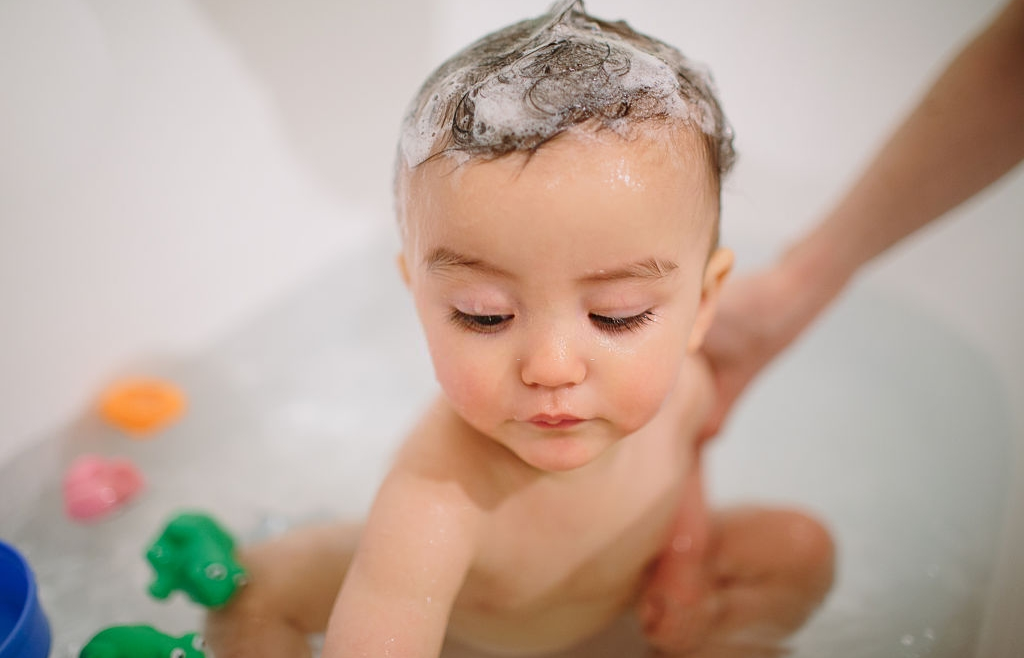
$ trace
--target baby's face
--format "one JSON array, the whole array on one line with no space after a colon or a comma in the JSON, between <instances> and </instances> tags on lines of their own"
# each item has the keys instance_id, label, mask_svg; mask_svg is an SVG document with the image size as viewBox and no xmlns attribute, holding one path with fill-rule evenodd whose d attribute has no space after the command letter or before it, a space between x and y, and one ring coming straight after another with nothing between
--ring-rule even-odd
<instances>
[{"instance_id":1,"label":"baby's face","mask_svg":"<svg viewBox=\"0 0 1024 658\"><path fill-rule=\"evenodd\" d=\"M441 158L406 174L404 198L406 233L402 264L423 325L438 381L455 409L470 425L508 448L526 463L545 471L566 471L589 463L611 445L650 422L674 388L685 353L697 347L710 318L713 294L731 261L724 251L708 259L718 209L716 197L694 135L665 129L627 141L612 133L568 133L545 145L528 160L521 154L456 166Z\"/></svg>"}]
</instances>

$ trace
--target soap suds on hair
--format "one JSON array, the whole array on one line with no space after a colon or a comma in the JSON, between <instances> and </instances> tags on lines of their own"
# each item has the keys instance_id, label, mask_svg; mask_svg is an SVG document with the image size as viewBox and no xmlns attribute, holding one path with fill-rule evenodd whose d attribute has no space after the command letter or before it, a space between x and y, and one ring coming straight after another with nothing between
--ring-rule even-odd
<instances>
[{"instance_id":1,"label":"soap suds on hair","mask_svg":"<svg viewBox=\"0 0 1024 658\"><path fill-rule=\"evenodd\" d=\"M634 31L624 22L606 22L586 14L581 0L560 0L542 17L517 23L482 38L448 60L430 76L409 108L400 137L400 154L409 169L443 153L463 161L473 157L495 157L516 151L531 151L573 126L592 121L624 135L638 122L654 119L681 122L703 133L709 145L709 155L719 176L727 172L733 163L732 132L719 105L709 73L670 45Z\"/></svg>"}]
</instances>

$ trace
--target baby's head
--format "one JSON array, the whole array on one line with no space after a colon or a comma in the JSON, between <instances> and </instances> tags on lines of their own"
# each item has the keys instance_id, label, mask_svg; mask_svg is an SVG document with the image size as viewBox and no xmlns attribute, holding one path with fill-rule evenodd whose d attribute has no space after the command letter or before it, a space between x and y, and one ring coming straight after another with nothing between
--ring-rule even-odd
<instances>
[{"instance_id":1,"label":"baby's head","mask_svg":"<svg viewBox=\"0 0 1024 658\"><path fill-rule=\"evenodd\" d=\"M478 41L442 65L424 84L403 124L396 178L396 204L403 237L402 269L417 304L439 381L456 411L473 427L499 441L528 463L545 470L566 470L586 464L610 444L650 422L674 389L684 354L698 347L712 315L716 292L731 263L731 254L717 248L720 180L733 163L732 136L708 79L674 48L638 33L624 23L608 23L586 15L579 1L560 1L546 15L505 28ZM535 432L559 435L566 441L535 443Z\"/></svg>"},{"instance_id":2,"label":"baby's head","mask_svg":"<svg viewBox=\"0 0 1024 658\"><path fill-rule=\"evenodd\" d=\"M699 139L699 145L717 196L720 181L734 163L731 129L724 116L708 73L672 46L639 33L624 22L607 22L586 14L581 0L559 0L546 15L512 25L482 38L445 62L428 78L413 101L403 123L397 166L398 216L403 221L402 175L430 160L446 156L460 164L470 159L493 159L513 152L531 154L548 142L570 130L608 130L628 139L645 129L675 127L693 132Z\"/></svg>"}]
</instances>

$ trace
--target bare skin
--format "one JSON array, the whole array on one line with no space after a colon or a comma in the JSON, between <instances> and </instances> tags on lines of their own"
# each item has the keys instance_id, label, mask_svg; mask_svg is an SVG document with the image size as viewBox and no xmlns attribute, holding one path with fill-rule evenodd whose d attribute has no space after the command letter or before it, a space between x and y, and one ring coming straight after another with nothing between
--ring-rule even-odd
<instances>
[{"instance_id":1,"label":"bare skin","mask_svg":"<svg viewBox=\"0 0 1024 658\"><path fill-rule=\"evenodd\" d=\"M792 342L827 308L866 263L1002 178L1024 159L1024 0L1011 0L987 27L971 40L943 71L921 101L891 135L851 187L821 222L786 251L776 264L762 272L730 283L724 292L719 312L703 348L715 374L718 402L703 433L717 434L735 401L759 372Z\"/></svg>"},{"instance_id":2,"label":"bare skin","mask_svg":"<svg viewBox=\"0 0 1024 658\"><path fill-rule=\"evenodd\" d=\"M789 249L773 267L729 284L723 292L717 315L701 350L712 368L717 401L701 433L705 439L718 433L735 402L758 373L801 334L840 293L864 265L902 239L939 218L1012 170L1024 157L1024 0L1010 0L993 21L961 50L824 220ZM667 642L686 634L692 626L692 611L682 596L669 594L679 580L678 573L693 569L691 556L667 554L653 580L647 596L658 601L654 634Z\"/></svg>"},{"instance_id":3,"label":"bare skin","mask_svg":"<svg viewBox=\"0 0 1024 658\"><path fill-rule=\"evenodd\" d=\"M232 604L210 616L207 637L218 656L303 655L304 634L326 629L324 656L438 656L446 635L467 645L516 655L565 649L593 635L635 605L653 575L641 615L653 645L666 651L757 650L783 636L808 617L831 583L832 547L822 526L797 513L747 510L709 517L701 492L698 433L715 401L709 370L697 354L732 256L725 250L709 248L718 205L693 135L686 130L650 130L628 140L609 133L568 133L525 160L511 157L453 167L444 161L429 163L406 175L404 274L420 315L442 393L401 448L362 529L310 529L249 550L242 557L252 568L252 582ZM661 597L681 598L700 620L685 629L664 625L649 605ZM672 545L686 553L683 560L657 560Z\"/></svg>"},{"instance_id":4,"label":"bare skin","mask_svg":"<svg viewBox=\"0 0 1024 658\"><path fill-rule=\"evenodd\" d=\"M698 461L685 457L696 429L708 410L707 370L695 359L689 385L704 392L693 397L686 432L671 440L681 463L691 463L692 475L680 481L672 472L656 490L669 491L645 510L652 519L645 548L624 566L621 553L643 543L635 528L600 538L610 545L581 560L577 533L566 533L548 495L522 495L492 520L491 529L506 527L505 533L492 535L491 542L516 547L516 559L529 560L519 552L533 548L537 560L550 565L560 554L581 566L556 584L540 573L527 582L515 568L491 567L500 573L480 573L468 577L454 606L447 635L468 645L530 653L568 647L594 633L634 604L650 643L665 656L780 656L783 640L804 623L831 588L834 550L827 530L799 511L743 508L712 512L705 507ZM206 630L207 640L219 656L309 656L306 635L325 632L331 610L360 541L362 525L331 524L303 529L243 551L242 558L252 574L252 582L228 607L210 614ZM539 504L558 533L531 536L531 545L523 545L516 532ZM653 442L646 476L657 474L666 446ZM661 618L653 604L684 612L682 617ZM575 515L580 506L574 502L564 512ZM607 512L607 507L595 506L593 512Z\"/></svg>"}]
</instances>

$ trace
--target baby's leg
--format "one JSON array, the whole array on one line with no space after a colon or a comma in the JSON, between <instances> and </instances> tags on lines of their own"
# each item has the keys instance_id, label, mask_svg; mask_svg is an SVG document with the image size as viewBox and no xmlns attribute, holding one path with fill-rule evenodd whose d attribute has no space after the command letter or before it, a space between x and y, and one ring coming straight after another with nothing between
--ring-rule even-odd
<instances>
[{"instance_id":1,"label":"baby's leg","mask_svg":"<svg viewBox=\"0 0 1024 658\"><path fill-rule=\"evenodd\" d=\"M695 604L685 596L681 599L674 594L677 586L663 576L671 576L676 555L667 551L651 580L647 594L660 599L659 617L646 619L645 632L653 645L668 652L680 653L700 648L695 655L739 648L772 650L803 624L827 594L833 580L834 548L829 532L818 522L796 511L743 508L718 513L713 518L711 540L705 553L701 593L704 597ZM703 637L695 637L690 626L694 613L687 608L695 606L703 611Z\"/></svg>"},{"instance_id":2,"label":"baby's leg","mask_svg":"<svg viewBox=\"0 0 1024 658\"><path fill-rule=\"evenodd\" d=\"M712 553L710 568L717 584L717 591L722 600L722 614L712 631L712 642L721 645L775 646L801 627L825 598L833 582L835 549L830 533L816 520L798 511L745 507L719 512L715 519L715 546Z\"/></svg>"},{"instance_id":3,"label":"baby's leg","mask_svg":"<svg viewBox=\"0 0 1024 658\"><path fill-rule=\"evenodd\" d=\"M240 551L240 560L248 571L249 581L227 605L208 614L204 637L217 658L301 657L310 655L306 635L324 631L335 600L355 550L361 526L335 524L298 529L279 538Z\"/></svg>"}]
</instances>

